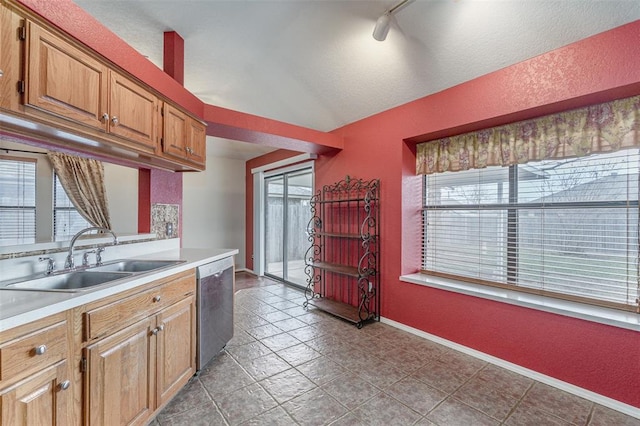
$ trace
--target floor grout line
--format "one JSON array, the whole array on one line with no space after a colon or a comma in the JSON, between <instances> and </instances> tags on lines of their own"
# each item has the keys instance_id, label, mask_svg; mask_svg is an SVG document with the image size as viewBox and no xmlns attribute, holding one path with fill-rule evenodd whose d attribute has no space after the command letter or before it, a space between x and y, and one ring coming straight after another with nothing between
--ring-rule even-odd
<instances>
[{"instance_id":1,"label":"floor grout line","mask_svg":"<svg viewBox=\"0 0 640 426\"><path fill-rule=\"evenodd\" d=\"M434 380L438 380L438 375L418 378L417 373L435 362L442 362L448 354L459 353L448 348L442 349L431 342L427 345L407 333L381 323L366 324L361 330L334 317L315 313L311 310L300 311L294 310L302 299L303 292L266 279L252 278L259 281L259 286L240 289L236 293L237 333L245 333L245 337L238 341L244 343L226 347L224 353L228 360L219 362L232 362L250 382L228 393L222 393L218 399L255 384L276 405L242 421L243 424L254 420L286 415L291 424L302 425L286 407L292 407L292 401L316 391L323 393L345 411L329 423L337 423L343 418L365 423L365 419L355 413L362 413L362 407L371 407L376 398L390 398L410 418L417 417L413 424L431 420L426 417L437 412L450 400L501 425L509 421L538 382L533 379L510 407L504 418L500 420L455 395L462 388L479 379L484 372L490 377L489 364L485 363L450 391L443 391ZM423 413L401 399L397 389L394 394L390 389L408 379L413 380L445 396ZM328 384L344 379L344 374L348 374L376 391L349 408L341 398L328 392ZM308 380L313 386L279 402L272 384L267 386L269 379L285 372L292 372ZM274 355L288 367L281 371L277 368L273 369L274 373L264 370L268 375L259 379L243 366L254 360ZM348 350L360 351L368 345L373 346L366 356L385 377L372 377L362 372L367 365L349 361ZM301 367L316 360L331 363L326 365L338 365L343 373L335 377L319 369L315 374L317 382L302 371ZM198 376L199 385L204 391L226 426L237 425L235 421L225 415L219 402ZM282 352L299 345L317 352L318 356L295 365L296 359L290 357L294 350L287 353ZM282 331L274 335L257 338L261 333L249 334L247 330L256 328L254 320L275 327ZM394 345L401 347L409 353L390 362ZM291 333L301 329L313 330L317 335L309 339L307 334L299 334L307 340L301 340ZM279 348L277 344L278 336L284 337L300 342ZM596 416L596 404L591 403L585 425L591 424ZM412 353L429 355L422 363L418 357L419 367L415 368L411 357ZM561 421L565 420L544 409L536 407L546 414ZM266 354L259 349L247 346L256 343L267 349ZM246 360L241 357L244 345L250 352ZM411 369L402 368L402 360L413 363ZM306 322L297 317L318 314L317 320L307 316ZM330 345L339 343L340 347L337 352L330 350ZM274 323L288 321L282 330ZM456 363L447 363L442 368L455 368ZM299 327L288 329L297 324L293 319L305 324ZM267 339L272 339L273 347L262 342ZM463 356L460 362L466 362Z\"/></svg>"}]
</instances>

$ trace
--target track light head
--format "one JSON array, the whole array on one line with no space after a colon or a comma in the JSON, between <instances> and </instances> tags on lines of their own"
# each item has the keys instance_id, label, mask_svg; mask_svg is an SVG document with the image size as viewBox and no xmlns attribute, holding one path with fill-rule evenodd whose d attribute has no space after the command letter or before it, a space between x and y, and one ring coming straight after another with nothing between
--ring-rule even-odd
<instances>
[{"instance_id":1,"label":"track light head","mask_svg":"<svg viewBox=\"0 0 640 426\"><path fill-rule=\"evenodd\" d=\"M391 16L396 12L403 8L407 5L416 0L401 0L398 4L388 10L382 15L377 19L376 24L374 28L373 34L373 38L378 41L384 41L389 31L391 23Z\"/></svg>"},{"instance_id":2,"label":"track light head","mask_svg":"<svg viewBox=\"0 0 640 426\"><path fill-rule=\"evenodd\" d=\"M389 31L390 26L391 22L391 16L389 12L387 12L379 17L374 28L373 33L373 38L378 41L384 41Z\"/></svg>"}]
</instances>

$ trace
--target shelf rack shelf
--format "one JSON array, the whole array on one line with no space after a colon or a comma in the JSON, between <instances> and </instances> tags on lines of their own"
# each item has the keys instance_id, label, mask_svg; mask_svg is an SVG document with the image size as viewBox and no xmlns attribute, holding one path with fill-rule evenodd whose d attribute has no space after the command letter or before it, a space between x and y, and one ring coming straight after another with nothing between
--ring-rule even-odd
<instances>
[{"instance_id":1,"label":"shelf rack shelf","mask_svg":"<svg viewBox=\"0 0 640 426\"><path fill-rule=\"evenodd\" d=\"M380 283L379 262L379 179L365 180L351 178L347 176L344 180L325 186L314 195L311 200L312 217L307 227L310 245L305 256L307 283L304 306L311 306L353 323L360 329L366 322L379 320L379 287Z\"/></svg>"}]
</instances>

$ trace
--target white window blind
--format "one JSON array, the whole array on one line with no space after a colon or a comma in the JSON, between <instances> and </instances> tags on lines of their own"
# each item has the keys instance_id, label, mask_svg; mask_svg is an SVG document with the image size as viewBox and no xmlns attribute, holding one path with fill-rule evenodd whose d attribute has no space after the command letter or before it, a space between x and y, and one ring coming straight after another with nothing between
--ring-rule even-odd
<instances>
[{"instance_id":1,"label":"white window blind","mask_svg":"<svg viewBox=\"0 0 640 426\"><path fill-rule=\"evenodd\" d=\"M424 209L423 271L427 273L532 292L607 306L633 310L638 310L638 185L640 157L638 148L605 154L597 154L586 157L536 162L519 165L425 175L424 180Z\"/></svg>"},{"instance_id":2,"label":"white window blind","mask_svg":"<svg viewBox=\"0 0 640 426\"><path fill-rule=\"evenodd\" d=\"M79 231L92 225L88 221L81 216L67 195L58 178L57 174L54 173L54 239L57 241L70 239Z\"/></svg>"},{"instance_id":3,"label":"white window blind","mask_svg":"<svg viewBox=\"0 0 640 426\"><path fill-rule=\"evenodd\" d=\"M35 242L35 234L36 224L35 220L36 202L36 160L13 157L0 157L0 242L4 245L31 243Z\"/></svg>"}]
</instances>

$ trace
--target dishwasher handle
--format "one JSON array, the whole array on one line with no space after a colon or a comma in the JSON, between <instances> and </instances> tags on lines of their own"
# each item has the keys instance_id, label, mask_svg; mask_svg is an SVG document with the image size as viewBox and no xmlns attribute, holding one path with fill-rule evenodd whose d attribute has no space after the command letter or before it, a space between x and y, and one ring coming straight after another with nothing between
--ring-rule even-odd
<instances>
[{"instance_id":1,"label":"dishwasher handle","mask_svg":"<svg viewBox=\"0 0 640 426\"><path fill-rule=\"evenodd\" d=\"M233 256L232 256L206 264L202 265L197 268L197 278L202 279L211 276L219 276L226 270L234 266L234 260Z\"/></svg>"}]
</instances>

